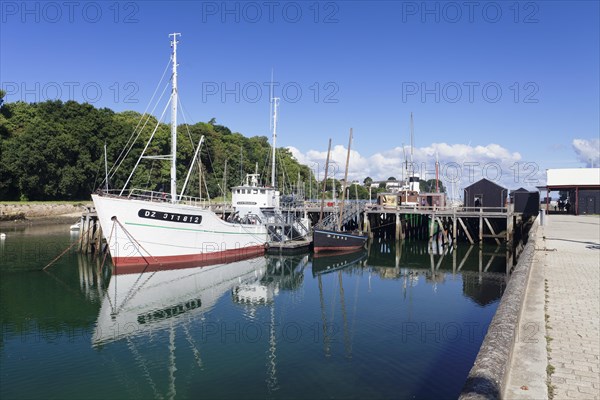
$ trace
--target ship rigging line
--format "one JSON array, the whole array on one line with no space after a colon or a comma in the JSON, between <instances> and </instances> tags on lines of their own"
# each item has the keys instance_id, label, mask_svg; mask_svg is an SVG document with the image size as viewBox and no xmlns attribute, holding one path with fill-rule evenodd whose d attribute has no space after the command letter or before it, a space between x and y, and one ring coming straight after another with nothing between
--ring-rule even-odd
<instances>
[{"instance_id":1,"label":"ship rigging line","mask_svg":"<svg viewBox=\"0 0 600 400\"><path fill-rule=\"evenodd\" d=\"M109 172L110 178L114 177L118 169L128 155L143 130L147 124L159 103L160 99L162 99L166 90L169 87L168 82L154 105L151 112L147 115L146 114L162 82L171 63L171 58L170 58L156 87L153 94L146 107L131 135L115 161ZM131 141L139 127L145 116L147 118L133 141ZM127 151L124 150L128 147Z\"/></svg>"},{"instance_id":2,"label":"ship rigging line","mask_svg":"<svg viewBox=\"0 0 600 400\"><path fill-rule=\"evenodd\" d=\"M57 261L73 247L76 245L81 243L83 239L89 232L92 228L94 226L90 226L80 237L79 240L78 240L74 242L66 249L59 255L48 264L44 267L43 266L42 270L45 270L51 266Z\"/></svg>"},{"instance_id":3,"label":"ship rigging line","mask_svg":"<svg viewBox=\"0 0 600 400\"><path fill-rule=\"evenodd\" d=\"M149 275L147 279L134 290L142 277L146 269L150 264L146 257L138 250L139 253L146 263L146 267L141 271L139 276L132 286L119 308L115 310L115 314L119 312L135 294L137 292L163 267L163 264L161 263L144 248L127 230L120 222L116 217L113 217L113 227L115 223L119 225L123 230L126 236L138 246L142 250L148 254L160 268ZM116 263L114 267L118 267Z\"/></svg>"},{"instance_id":4,"label":"ship rigging line","mask_svg":"<svg viewBox=\"0 0 600 400\"><path fill-rule=\"evenodd\" d=\"M161 398L160 394L158 390L154 381L150 375L149 369L148 369L146 360L144 359L135 346L129 334L126 339L127 341L128 347L132 353L135 359L139 365L143 372L143 374L154 392L155 398Z\"/></svg>"},{"instance_id":5,"label":"ship rigging line","mask_svg":"<svg viewBox=\"0 0 600 400\"><path fill-rule=\"evenodd\" d=\"M245 225L240 223L239 226L249 235L254 238L260 243L262 240L261 236L258 235L246 229ZM253 225L251 226L255 226L257 225Z\"/></svg>"},{"instance_id":6,"label":"ship rigging line","mask_svg":"<svg viewBox=\"0 0 600 400\"><path fill-rule=\"evenodd\" d=\"M179 105L186 129L193 151L194 152L196 151L196 147L194 142L191 136L191 133L189 129L189 125L186 119L186 115L187 111L184 106L181 100L181 96L179 96ZM200 169L202 164L201 157L202 150L201 148L197 163ZM208 191L208 187L206 185L206 179L203 179L204 183L206 187L207 198L210 205L210 195ZM189 170L194 167L191 163L188 167L188 171ZM204 172L201 170L202 177L205 178ZM211 165L212 168L212 162Z\"/></svg>"},{"instance_id":7,"label":"ship rigging line","mask_svg":"<svg viewBox=\"0 0 600 400\"><path fill-rule=\"evenodd\" d=\"M166 112L171 102L172 98L166 104L160 119L158 120L155 128L145 146L142 152L130 174L121 191L119 195L121 196L125 190L131 179L136 169L143 157L157 130L160 125L160 121L164 118Z\"/></svg>"}]
</instances>

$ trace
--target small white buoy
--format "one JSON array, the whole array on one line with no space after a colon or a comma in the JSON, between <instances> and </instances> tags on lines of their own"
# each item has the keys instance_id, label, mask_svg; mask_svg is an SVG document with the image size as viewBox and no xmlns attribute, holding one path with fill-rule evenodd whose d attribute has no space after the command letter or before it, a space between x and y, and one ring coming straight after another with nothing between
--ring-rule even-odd
<instances>
[{"instance_id":1,"label":"small white buoy","mask_svg":"<svg viewBox=\"0 0 600 400\"><path fill-rule=\"evenodd\" d=\"M6 238L6 234L4 233L0 233L0 239L3 240Z\"/></svg>"}]
</instances>

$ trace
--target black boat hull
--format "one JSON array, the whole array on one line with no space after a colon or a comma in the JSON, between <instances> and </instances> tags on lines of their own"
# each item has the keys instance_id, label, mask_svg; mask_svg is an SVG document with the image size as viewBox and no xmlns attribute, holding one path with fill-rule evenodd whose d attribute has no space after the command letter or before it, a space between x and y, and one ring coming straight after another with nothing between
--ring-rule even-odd
<instances>
[{"instance_id":1,"label":"black boat hull","mask_svg":"<svg viewBox=\"0 0 600 400\"><path fill-rule=\"evenodd\" d=\"M313 240L314 252L317 253L327 251L347 251L361 249L365 244L368 237L366 234L360 234L348 232L340 232L325 230L319 230L315 229L313 233Z\"/></svg>"}]
</instances>

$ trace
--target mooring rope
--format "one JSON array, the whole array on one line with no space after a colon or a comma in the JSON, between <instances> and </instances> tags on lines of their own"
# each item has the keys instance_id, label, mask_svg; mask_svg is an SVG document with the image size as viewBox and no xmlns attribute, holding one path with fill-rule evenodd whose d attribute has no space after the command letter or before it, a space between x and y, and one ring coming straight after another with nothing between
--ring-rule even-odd
<instances>
[{"instance_id":1,"label":"mooring rope","mask_svg":"<svg viewBox=\"0 0 600 400\"><path fill-rule=\"evenodd\" d=\"M92 229L94 225L90 225L90 227L80 236L79 240L73 243L65 250L48 264L41 270L45 270L48 268L56 262L64 255L74 246L82 242L84 236Z\"/></svg>"},{"instance_id":2,"label":"mooring rope","mask_svg":"<svg viewBox=\"0 0 600 400\"><path fill-rule=\"evenodd\" d=\"M131 288L125 296L124 300L115 312L116 313L122 310L127 303L138 291L142 289L149 280L160 270L165 266L160 262L145 249L128 231L120 222L116 217L113 217L112 220L121 227L128 238L138 246L142 250L148 254L148 256L152 258L155 264L159 265L159 269L152 272L144 282L138 285L139 282L148 267L150 263L146 257L138 250L139 253L146 263L146 265L135 282L134 283ZM115 264L115 267L118 268L118 265Z\"/></svg>"},{"instance_id":3,"label":"mooring rope","mask_svg":"<svg viewBox=\"0 0 600 400\"><path fill-rule=\"evenodd\" d=\"M123 230L127 237L135 243L139 248L145 252L152 258L154 262L162 267L163 265L142 246L127 230L120 222L116 217L115 215L114 217L112 217L113 221L117 223ZM140 255L144 260L145 261L147 266L151 264L150 263L146 257L141 253L143 252L138 251Z\"/></svg>"}]
</instances>

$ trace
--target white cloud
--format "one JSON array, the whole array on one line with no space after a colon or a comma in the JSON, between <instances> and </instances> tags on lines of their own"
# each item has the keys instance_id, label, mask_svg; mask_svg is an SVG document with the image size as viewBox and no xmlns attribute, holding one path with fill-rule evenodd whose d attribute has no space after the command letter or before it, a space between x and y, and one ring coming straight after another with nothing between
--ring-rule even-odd
<instances>
[{"instance_id":1,"label":"white cloud","mask_svg":"<svg viewBox=\"0 0 600 400\"><path fill-rule=\"evenodd\" d=\"M586 164L586 167L596 167L600 166L600 139L574 139L572 143L574 149L580 161Z\"/></svg>"},{"instance_id":2,"label":"white cloud","mask_svg":"<svg viewBox=\"0 0 600 400\"><path fill-rule=\"evenodd\" d=\"M511 151L497 144L479 145L474 146L462 144L434 143L425 147L413 148L413 161L416 171L422 179L433 179L435 175L435 161L437 156L440 165L439 172L440 178L449 189L453 185L457 197L462 192L462 188L485 177L509 189L515 189L522 186L531 189L536 185L540 185L543 175L536 164L522 161L520 153ZM397 147L365 157L354 150L351 151L349 170L349 180L357 180L361 182L368 176L377 181L393 177L401 181L405 174L405 154L410 161L410 146L403 148ZM311 167L322 180L327 151L310 150L305 153L300 152L297 148L287 147L298 161ZM330 169L328 175L332 176L334 170L336 179L343 178L347 152L347 147L340 145L332 147Z\"/></svg>"}]
</instances>

